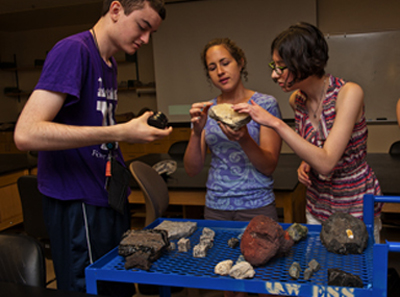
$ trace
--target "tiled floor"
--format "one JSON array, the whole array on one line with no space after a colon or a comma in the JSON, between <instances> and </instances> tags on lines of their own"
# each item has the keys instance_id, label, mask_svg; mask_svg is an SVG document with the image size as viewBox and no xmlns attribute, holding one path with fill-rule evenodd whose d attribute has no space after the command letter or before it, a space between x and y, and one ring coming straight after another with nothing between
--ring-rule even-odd
<instances>
[{"instance_id":1,"label":"tiled floor","mask_svg":"<svg viewBox=\"0 0 400 297\"><path fill-rule=\"evenodd\" d=\"M383 224L381 235L381 241L384 242L385 240L392 241L400 242L400 215L395 216L391 216L388 224ZM172 297L222 297L224 292L218 291L207 290L199 289L192 289L184 288L181 292L172 293ZM52 281L55 277L53 266L51 259L46 259L47 282L51 281L46 287L56 289L57 285L56 281ZM389 261L388 268L394 268L400 275L400 253L389 253ZM19 233L23 232L23 224L19 225L1 232L2 233ZM132 297L146 297L158 296L158 294L152 295L144 295L139 292ZM400 291L400 283L396 283L397 287Z\"/></svg>"}]
</instances>

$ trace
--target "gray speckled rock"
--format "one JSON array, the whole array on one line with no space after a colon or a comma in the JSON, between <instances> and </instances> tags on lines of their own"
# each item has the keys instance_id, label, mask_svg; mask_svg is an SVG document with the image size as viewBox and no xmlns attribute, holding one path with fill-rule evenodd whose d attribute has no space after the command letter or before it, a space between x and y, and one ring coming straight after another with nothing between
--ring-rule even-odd
<instances>
[{"instance_id":1,"label":"gray speckled rock","mask_svg":"<svg viewBox=\"0 0 400 297\"><path fill-rule=\"evenodd\" d=\"M294 279L298 279L300 276L301 268L299 263L297 262L293 262L289 269L289 275Z\"/></svg>"},{"instance_id":2,"label":"gray speckled rock","mask_svg":"<svg viewBox=\"0 0 400 297\"><path fill-rule=\"evenodd\" d=\"M197 258L201 258L206 257L207 251L210 247L210 245L206 242L200 242L200 243L194 246L193 251L193 257Z\"/></svg>"},{"instance_id":3,"label":"gray speckled rock","mask_svg":"<svg viewBox=\"0 0 400 297\"><path fill-rule=\"evenodd\" d=\"M314 271L309 267L305 269L303 274L304 276L304 280L306 280L310 279Z\"/></svg>"},{"instance_id":4,"label":"gray speckled rock","mask_svg":"<svg viewBox=\"0 0 400 297\"><path fill-rule=\"evenodd\" d=\"M312 259L308 264L309 268L313 270L313 272L315 272L319 270L320 268L320 264L314 259Z\"/></svg>"},{"instance_id":5,"label":"gray speckled rock","mask_svg":"<svg viewBox=\"0 0 400 297\"><path fill-rule=\"evenodd\" d=\"M171 240L179 239L185 237L189 237L197 228L197 223L188 221L189 222L178 222L166 220L165 220L153 229L158 230L164 230L168 232L168 239Z\"/></svg>"},{"instance_id":6,"label":"gray speckled rock","mask_svg":"<svg viewBox=\"0 0 400 297\"><path fill-rule=\"evenodd\" d=\"M369 236L365 225L363 221L354 217L350 214L337 212L331 215L327 220L323 222L320 234L321 241L328 251L339 254L361 254L367 246Z\"/></svg>"},{"instance_id":7,"label":"gray speckled rock","mask_svg":"<svg viewBox=\"0 0 400 297\"><path fill-rule=\"evenodd\" d=\"M230 127L230 128L234 130L238 130L249 122L251 121L251 117L247 114L239 113L232 109L232 104L224 103L215 105L209 109L209 114L210 118L215 119L213 120L219 121Z\"/></svg>"}]
</instances>

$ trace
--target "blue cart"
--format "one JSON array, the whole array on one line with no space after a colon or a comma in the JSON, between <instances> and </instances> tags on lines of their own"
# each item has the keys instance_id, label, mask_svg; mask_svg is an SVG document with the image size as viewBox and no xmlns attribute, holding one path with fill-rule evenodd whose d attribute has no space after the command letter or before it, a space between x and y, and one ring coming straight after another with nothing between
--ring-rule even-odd
<instances>
[{"instance_id":1,"label":"blue cart","mask_svg":"<svg viewBox=\"0 0 400 297\"><path fill-rule=\"evenodd\" d=\"M340 255L328 252L321 242L319 237L321 226L307 225L309 232L307 238L295 244L287 255L270 260L265 266L255 268L256 273L253 279L236 280L228 276L221 276L214 273L214 266L224 260L230 259L234 261L240 256L240 247L233 249L227 246L228 240L243 233L248 223L244 222L177 219L167 219L175 221L188 221L197 222L198 226L197 231L189 237L192 247L199 242L203 227L209 227L215 231L215 237L214 246L208 251L206 258L194 258L191 251L183 253L176 250L163 252L162 256L152 264L150 270L146 271L138 269L126 270L124 266L124 258L118 255L118 246L86 269L86 284L88 293L97 294L97 281L114 281L121 282L160 285L160 296L170 297L170 286L218 290L241 291L245 292L271 294L287 296L340 297L360 296L367 297L386 296L387 288L388 252L400 252L400 243L388 242L384 244L374 244L373 233L373 202L400 202L400 197L364 195L364 221L370 234L367 249L360 255ZM364 288L356 288L328 286L328 268L337 268L359 276L364 283ZM303 272L311 259L315 259L321 264L321 269L313 274L309 280L304 280L302 273L299 279L293 280L288 273L289 268L294 261L299 262ZM158 219L145 228L153 228L166 219ZM281 224L284 229L288 228L291 224Z\"/></svg>"}]
</instances>

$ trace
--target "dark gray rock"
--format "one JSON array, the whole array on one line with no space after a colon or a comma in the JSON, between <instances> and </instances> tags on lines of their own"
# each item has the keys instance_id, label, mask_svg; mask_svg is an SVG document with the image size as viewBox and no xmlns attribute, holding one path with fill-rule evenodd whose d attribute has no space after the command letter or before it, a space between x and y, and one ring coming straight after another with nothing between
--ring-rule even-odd
<instances>
[{"instance_id":1,"label":"dark gray rock","mask_svg":"<svg viewBox=\"0 0 400 297\"><path fill-rule=\"evenodd\" d=\"M355 287L362 288L363 284L362 280L359 276L337 269L328 269L328 286L332 286Z\"/></svg>"},{"instance_id":2,"label":"dark gray rock","mask_svg":"<svg viewBox=\"0 0 400 297\"><path fill-rule=\"evenodd\" d=\"M228 126L234 130L238 130L244 126L251 121L250 115L236 112L232 108L232 104L224 103L215 105L209 109L209 113L210 118L215 119L213 120L219 121Z\"/></svg>"},{"instance_id":3,"label":"dark gray rock","mask_svg":"<svg viewBox=\"0 0 400 297\"><path fill-rule=\"evenodd\" d=\"M129 230L123 234L118 250L119 255L125 257L125 269L137 268L144 269L149 269L152 263L160 257L163 250L169 247L169 242L167 232L163 230L158 230L149 229L145 230Z\"/></svg>"},{"instance_id":4,"label":"dark gray rock","mask_svg":"<svg viewBox=\"0 0 400 297\"><path fill-rule=\"evenodd\" d=\"M127 269L137 268L145 270L149 270L152 264L152 263L149 259L150 254L140 251L137 252L126 257L126 261L124 266L126 270Z\"/></svg>"},{"instance_id":5,"label":"dark gray rock","mask_svg":"<svg viewBox=\"0 0 400 297\"><path fill-rule=\"evenodd\" d=\"M228 246L232 248L236 248L239 244L239 240L236 238L230 238L228 241Z\"/></svg>"},{"instance_id":6,"label":"dark gray rock","mask_svg":"<svg viewBox=\"0 0 400 297\"><path fill-rule=\"evenodd\" d=\"M322 244L326 247L328 251L339 254L361 254L367 246L369 236L364 222L356 218L349 214L337 212L330 216L326 221L322 223L322 227L320 237Z\"/></svg>"}]
</instances>

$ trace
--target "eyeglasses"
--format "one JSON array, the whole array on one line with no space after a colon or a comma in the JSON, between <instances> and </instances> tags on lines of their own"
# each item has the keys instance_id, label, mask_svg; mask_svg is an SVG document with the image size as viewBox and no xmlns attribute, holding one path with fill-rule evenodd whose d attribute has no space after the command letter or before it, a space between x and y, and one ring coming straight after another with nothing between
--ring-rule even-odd
<instances>
[{"instance_id":1,"label":"eyeglasses","mask_svg":"<svg viewBox=\"0 0 400 297\"><path fill-rule=\"evenodd\" d=\"M287 66L276 66L275 62L273 61L272 61L268 64L272 71L275 71L277 75L282 75L284 70L288 68Z\"/></svg>"}]
</instances>

